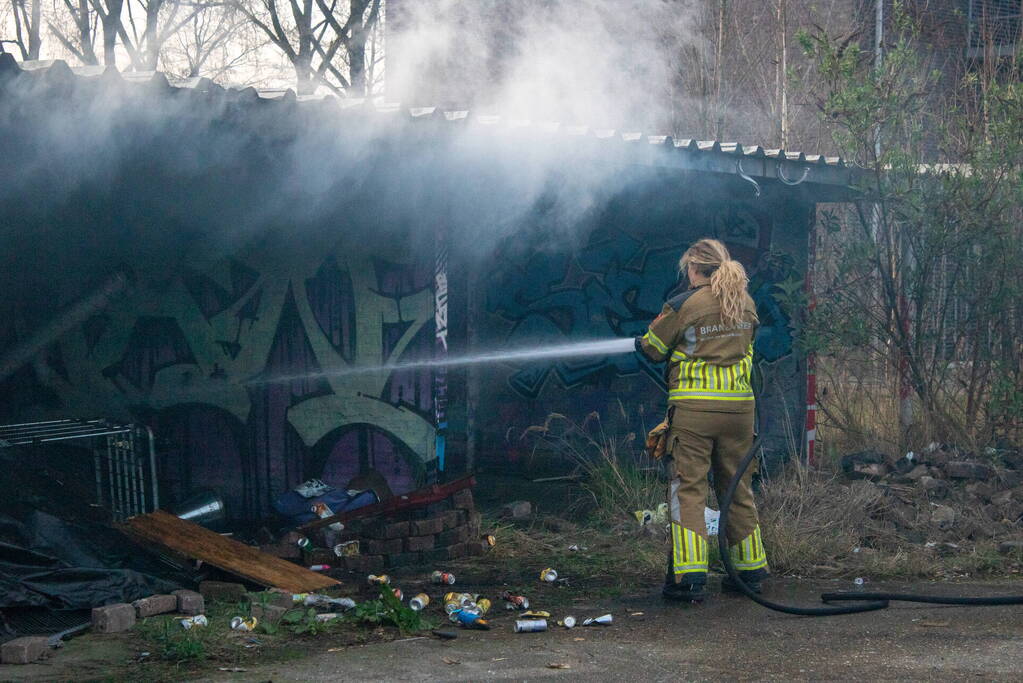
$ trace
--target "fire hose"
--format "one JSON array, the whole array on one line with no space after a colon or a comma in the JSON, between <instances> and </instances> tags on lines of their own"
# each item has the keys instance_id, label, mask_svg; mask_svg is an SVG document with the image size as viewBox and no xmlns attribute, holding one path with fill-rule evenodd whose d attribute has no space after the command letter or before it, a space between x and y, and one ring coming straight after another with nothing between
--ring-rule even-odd
<instances>
[{"instance_id":1,"label":"fire hose","mask_svg":"<svg viewBox=\"0 0 1023 683\"><path fill-rule=\"evenodd\" d=\"M782 604L765 598L755 592L744 582L731 559L726 531L729 512L734 495L745 473L757 455L761 440L759 431L746 457L742 460L719 503L720 511L718 541L721 559L729 576L742 593L757 603L769 609L784 613L803 616L826 616L857 613L885 609L894 601L954 605L990 606L1023 604L1023 595L983 597L950 597L930 595L880 592L842 591L821 594L820 598L823 603L852 602L859 604L831 605L820 607L802 607Z\"/></svg>"}]
</instances>

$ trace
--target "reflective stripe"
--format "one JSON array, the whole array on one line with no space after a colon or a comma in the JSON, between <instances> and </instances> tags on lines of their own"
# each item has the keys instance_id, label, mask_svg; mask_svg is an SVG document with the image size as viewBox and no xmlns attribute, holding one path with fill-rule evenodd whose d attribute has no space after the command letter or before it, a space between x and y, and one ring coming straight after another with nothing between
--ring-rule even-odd
<instances>
[{"instance_id":1,"label":"reflective stripe","mask_svg":"<svg viewBox=\"0 0 1023 683\"><path fill-rule=\"evenodd\" d=\"M751 388L750 375L752 367L752 344L750 344L743 358L733 365L721 366L710 364L700 358L692 358L682 351L676 349L670 354L671 361L678 364L678 378L677 385L669 391L669 400L701 399L706 400L753 400Z\"/></svg>"},{"instance_id":2,"label":"reflective stripe","mask_svg":"<svg viewBox=\"0 0 1023 683\"><path fill-rule=\"evenodd\" d=\"M707 569L707 540L695 532L673 522L672 527L673 555L673 573L677 575L691 573L705 573Z\"/></svg>"},{"instance_id":3,"label":"reflective stripe","mask_svg":"<svg viewBox=\"0 0 1023 683\"><path fill-rule=\"evenodd\" d=\"M737 570L744 571L749 571L766 568L768 564L762 541L760 527L756 526L750 535L730 548L730 556Z\"/></svg>"},{"instance_id":4,"label":"reflective stripe","mask_svg":"<svg viewBox=\"0 0 1023 683\"><path fill-rule=\"evenodd\" d=\"M668 354L668 348L652 331L648 330L648 331L643 338L662 354Z\"/></svg>"},{"instance_id":5,"label":"reflective stripe","mask_svg":"<svg viewBox=\"0 0 1023 683\"><path fill-rule=\"evenodd\" d=\"M699 390L672 390L669 394L669 399L702 399L725 400L751 400L755 397L752 392L717 391Z\"/></svg>"}]
</instances>

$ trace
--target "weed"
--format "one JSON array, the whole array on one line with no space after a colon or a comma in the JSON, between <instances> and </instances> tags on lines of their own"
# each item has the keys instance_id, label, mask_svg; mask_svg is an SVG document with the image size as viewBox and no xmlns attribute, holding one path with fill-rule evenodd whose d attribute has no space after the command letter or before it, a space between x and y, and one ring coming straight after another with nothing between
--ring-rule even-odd
<instances>
[{"instance_id":1,"label":"weed","mask_svg":"<svg viewBox=\"0 0 1023 683\"><path fill-rule=\"evenodd\" d=\"M598 412L593 412L580 424L560 414L550 414L544 424L530 427L523 433L522 439L532 442L533 448L553 451L575 463L575 473L581 475L581 486L587 495L586 499L574 502L576 506L585 506L597 521L614 523L631 518L635 510L652 508L664 500L665 486L660 480L658 467L653 466L634 448L635 434L630 432L624 438L606 433Z\"/></svg>"},{"instance_id":2,"label":"weed","mask_svg":"<svg viewBox=\"0 0 1023 683\"><path fill-rule=\"evenodd\" d=\"M431 627L423 617L422 613L414 610L402 604L394 594L391 588L385 585L380 588L380 598L376 600L368 600L358 604L351 613L350 618L357 623L372 625L388 622L397 627L403 635L408 635Z\"/></svg>"}]
</instances>

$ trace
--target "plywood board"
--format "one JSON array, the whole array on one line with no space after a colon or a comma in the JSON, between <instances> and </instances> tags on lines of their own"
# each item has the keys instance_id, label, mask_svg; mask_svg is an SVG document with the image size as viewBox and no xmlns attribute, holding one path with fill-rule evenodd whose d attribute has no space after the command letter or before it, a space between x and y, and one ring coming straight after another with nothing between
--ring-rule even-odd
<instances>
[{"instance_id":1,"label":"plywood board","mask_svg":"<svg viewBox=\"0 0 1023 683\"><path fill-rule=\"evenodd\" d=\"M171 514L159 510L152 513L129 518L124 525L126 530L139 539L204 562L243 578L267 587L273 587L292 592L310 592L341 584L337 580L260 551L256 548L220 535L193 523L182 520Z\"/></svg>"}]
</instances>

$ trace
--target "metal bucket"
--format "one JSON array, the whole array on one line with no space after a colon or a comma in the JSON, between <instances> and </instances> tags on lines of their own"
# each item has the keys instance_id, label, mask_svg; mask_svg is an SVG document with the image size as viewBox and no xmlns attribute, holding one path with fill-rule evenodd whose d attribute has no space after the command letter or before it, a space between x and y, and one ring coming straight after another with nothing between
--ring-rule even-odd
<instances>
[{"instance_id":1,"label":"metal bucket","mask_svg":"<svg viewBox=\"0 0 1023 683\"><path fill-rule=\"evenodd\" d=\"M221 521L226 518L225 505L223 501L215 491L206 489L198 492L173 508L172 512L181 519L201 525L207 525Z\"/></svg>"}]
</instances>

